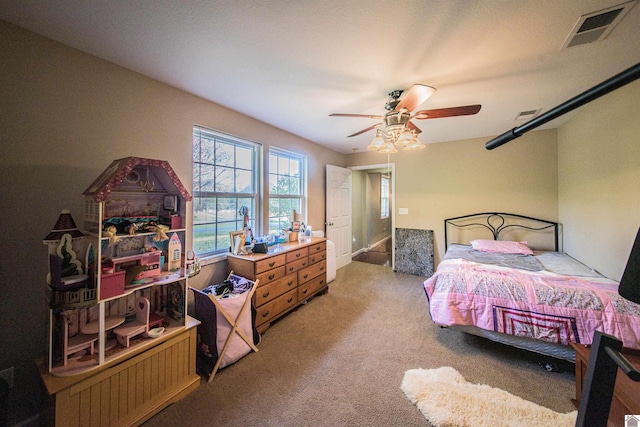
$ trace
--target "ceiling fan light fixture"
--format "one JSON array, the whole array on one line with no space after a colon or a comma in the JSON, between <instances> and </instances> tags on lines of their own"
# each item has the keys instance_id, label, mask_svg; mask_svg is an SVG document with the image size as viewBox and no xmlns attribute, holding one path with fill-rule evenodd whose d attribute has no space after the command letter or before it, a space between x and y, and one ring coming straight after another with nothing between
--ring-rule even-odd
<instances>
[{"instance_id":1,"label":"ceiling fan light fixture","mask_svg":"<svg viewBox=\"0 0 640 427\"><path fill-rule=\"evenodd\" d=\"M410 144L405 146L404 149L406 151L412 151L422 149L426 147L426 146L421 140L416 137L414 142Z\"/></svg>"},{"instance_id":2,"label":"ceiling fan light fixture","mask_svg":"<svg viewBox=\"0 0 640 427\"><path fill-rule=\"evenodd\" d=\"M405 128L400 134L395 142L395 145L399 147L404 147L413 143L416 138L416 136L412 131L407 128Z\"/></svg>"},{"instance_id":3,"label":"ceiling fan light fixture","mask_svg":"<svg viewBox=\"0 0 640 427\"><path fill-rule=\"evenodd\" d=\"M398 151L395 147L393 143L389 142L387 142L382 149L379 150L380 153L384 153L389 154L397 153Z\"/></svg>"},{"instance_id":4,"label":"ceiling fan light fixture","mask_svg":"<svg viewBox=\"0 0 640 427\"><path fill-rule=\"evenodd\" d=\"M378 151L382 149L385 145L385 141L379 129L378 131L377 129L376 134L367 147L367 149L374 151Z\"/></svg>"}]
</instances>

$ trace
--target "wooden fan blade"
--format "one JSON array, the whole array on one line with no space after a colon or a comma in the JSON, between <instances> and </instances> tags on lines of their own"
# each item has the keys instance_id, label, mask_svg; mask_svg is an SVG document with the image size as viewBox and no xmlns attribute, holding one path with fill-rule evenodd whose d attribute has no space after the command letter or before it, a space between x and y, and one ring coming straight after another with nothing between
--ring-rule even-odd
<instances>
[{"instance_id":1,"label":"wooden fan blade","mask_svg":"<svg viewBox=\"0 0 640 427\"><path fill-rule=\"evenodd\" d=\"M377 119L379 120L384 118L384 116L378 115L355 114L341 113L333 113L328 116L335 117L355 117L366 118Z\"/></svg>"},{"instance_id":2,"label":"wooden fan blade","mask_svg":"<svg viewBox=\"0 0 640 427\"><path fill-rule=\"evenodd\" d=\"M422 131L416 125L409 121L407 124L407 126L410 130L414 131L416 135L420 134Z\"/></svg>"},{"instance_id":3,"label":"wooden fan blade","mask_svg":"<svg viewBox=\"0 0 640 427\"><path fill-rule=\"evenodd\" d=\"M349 137L351 137L359 135L369 131L376 128L380 127L382 124L378 123L380 124L376 124L369 127L360 131L348 136Z\"/></svg>"},{"instance_id":4,"label":"wooden fan blade","mask_svg":"<svg viewBox=\"0 0 640 427\"><path fill-rule=\"evenodd\" d=\"M414 116L414 118L419 120L439 118L452 117L457 116L472 115L476 114L481 110L481 105L475 104L477 105L472 105L437 109L427 110L422 110L417 112Z\"/></svg>"},{"instance_id":5,"label":"wooden fan blade","mask_svg":"<svg viewBox=\"0 0 640 427\"><path fill-rule=\"evenodd\" d=\"M414 84L404 95L402 100L398 104L395 109L398 111L403 108L405 108L409 111L412 111L416 108L432 95L436 90L435 88L426 85L418 84Z\"/></svg>"}]
</instances>

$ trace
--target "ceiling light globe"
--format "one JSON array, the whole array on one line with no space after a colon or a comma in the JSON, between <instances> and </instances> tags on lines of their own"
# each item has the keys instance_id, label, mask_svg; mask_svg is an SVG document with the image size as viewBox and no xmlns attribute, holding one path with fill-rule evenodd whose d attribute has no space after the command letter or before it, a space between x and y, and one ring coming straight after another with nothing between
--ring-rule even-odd
<instances>
[{"instance_id":1,"label":"ceiling light globe","mask_svg":"<svg viewBox=\"0 0 640 427\"><path fill-rule=\"evenodd\" d=\"M414 141L411 143L405 146L404 149L406 151L412 151L422 149L426 147L426 146L421 140L416 137Z\"/></svg>"},{"instance_id":2,"label":"ceiling light globe","mask_svg":"<svg viewBox=\"0 0 640 427\"><path fill-rule=\"evenodd\" d=\"M385 141L383 137L381 135L379 131L378 131L367 147L367 149L374 151L378 151L385 146Z\"/></svg>"},{"instance_id":3,"label":"ceiling light globe","mask_svg":"<svg viewBox=\"0 0 640 427\"><path fill-rule=\"evenodd\" d=\"M388 142L387 142L382 149L379 150L380 153L385 153L390 154L397 153L398 151L393 144L394 143Z\"/></svg>"},{"instance_id":4,"label":"ceiling light globe","mask_svg":"<svg viewBox=\"0 0 640 427\"><path fill-rule=\"evenodd\" d=\"M415 138L416 138L414 134L410 130L405 128L405 129L399 136L396 142L395 141L395 145L399 147L403 147L409 145L414 142Z\"/></svg>"}]
</instances>

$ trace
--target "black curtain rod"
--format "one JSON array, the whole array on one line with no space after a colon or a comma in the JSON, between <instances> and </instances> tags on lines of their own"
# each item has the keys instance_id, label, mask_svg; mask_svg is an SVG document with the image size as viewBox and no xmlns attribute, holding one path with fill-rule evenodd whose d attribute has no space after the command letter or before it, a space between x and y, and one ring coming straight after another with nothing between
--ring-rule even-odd
<instances>
[{"instance_id":1,"label":"black curtain rod","mask_svg":"<svg viewBox=\"0 0 640 427\"><path fill-rule=\"evenodd\" d=\"M484 148L491 150L519 137L523 134L568 112L621 87L639 78L640 78L640 62L630 68L616 75L550 110L518 127L512 129L487 142Z\"/></svg>"}]
</instances>

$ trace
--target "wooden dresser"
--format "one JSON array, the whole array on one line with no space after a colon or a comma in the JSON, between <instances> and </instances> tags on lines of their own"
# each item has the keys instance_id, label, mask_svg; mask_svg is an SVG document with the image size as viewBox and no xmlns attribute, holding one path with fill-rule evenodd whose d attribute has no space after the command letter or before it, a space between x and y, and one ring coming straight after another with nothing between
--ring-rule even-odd
<instances>
[{"instance_id":1,"label":"wooden dresser","mask_svg":"<svg viewBox=\"0 0 640 427\"><path fill-rule=\"evenodd\" d=\"M625 423L625 415L636 415L640 414L640 383L632 381L619 369L618 370L607 426L611 427L616 426L624 427ZM570 343L576 352L576 405L578 405L580 400L583 384L585 379L590 351L590 347L580 344ZM634 366L636 369L640 369L640 351L624 349L622 353Z\"/></svg>"},{"instance_id":2,"label":"wooden dresser","mask_svg":"<svg viewBox=\"0 0 640 427\"><path fill-rule=\"evenodd\" d=\"M313 237L307 241L283 243L269 247L269 252L265 254L237 255L229 254L227 258L227 272L233 272L254 281L259 280L258 287L254 295L254 302L257 310L256 323L257 330L261 333L268 329L271 323L317 294L326 293L328 289L326 275L326 239Z\"/></svg>"}]
</instances>

